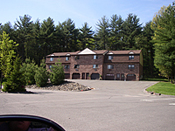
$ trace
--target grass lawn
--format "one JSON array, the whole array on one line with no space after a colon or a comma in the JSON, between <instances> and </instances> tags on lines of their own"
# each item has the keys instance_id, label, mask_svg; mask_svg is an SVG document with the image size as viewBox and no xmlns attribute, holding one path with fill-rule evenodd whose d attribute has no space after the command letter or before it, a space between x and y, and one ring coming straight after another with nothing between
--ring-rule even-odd
<instances>
[{"instance_id":1,"label":"grass lawn","mask_svg":"<svg viewBox=\"0 0 175 131\"><path fill-rule=\"evenodd\" d=\"M156 92L154 93L159 93L167 95L175 95L175 84L171 84L170 82L160 82L146 89L147 91Z\"/></svg>"}]
</instances>

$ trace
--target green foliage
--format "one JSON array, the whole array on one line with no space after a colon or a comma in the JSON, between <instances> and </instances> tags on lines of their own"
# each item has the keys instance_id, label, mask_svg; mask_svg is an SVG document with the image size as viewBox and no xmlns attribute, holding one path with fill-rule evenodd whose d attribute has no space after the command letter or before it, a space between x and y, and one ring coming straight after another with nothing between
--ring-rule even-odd
<instances>
[{"instance_id":1,"label":"green foliage","mask_svg":"<svg viewBox=\"0 0 175 131\"><path fill-rule=\"evenodd\" d=\"M156 17L156 21L151 25L153 25L154 35L153 40L155 43L154 48L155 46L155 57L154 61L155 65L159 70L160 71L162 76L169 77L171 76L171 79L173 79L175 72L175 16L175 8L174 4L169 6L161 12L161 15L159 15Z\"/></svg>"},{"instance_id":2,"label":"green foliage","mask_svg":"<svg viewBox=\"0 0 175 131\"><path fill-rule=\"evenodd\" d=\"M15 50L18 45L17 43L12 40L10 40L10 38L8 34L5 34L7 33L3 31L3 33L0 37L0 58L1 68L0 66L2 74L6 77L8 74L9 76L12 66L11 68L13 60L16 56L16 54Z\"/></svg>"},{"instance_id":3,"label":"green foliage","mask_svg":"<svg viewBox=\"0 0 175 131\"><path fill-rule=\"evenodd\" d=\"M55 63L55 65L53 65L51 70L52 70L50 73L50 80L53 85L58 85L64 82L64 71L63 67L60 62L56 62L58 63Z\"/></svg>"},{"instance_id":4,"label":"green foliage","mask_svg":"<svg viewBox=\"0 0 175 131\"><path fill-rule=\"evenodd\" d=\"M86 48L93 48L93 43L91 42L93 39L93 34L92 27L88 27L88 24L86 23L85 22L83 26L80 30L79 37L78 43L79 41L79 48L82 50Z\"/></svg>"},{"instance_id":5,"label":"green foliage","mask_svg":"<svg viewBox=\"0 0 175 131\"><path fill-rule=\"evenodd\" d=\"M3 91L8 92L23 92L27 91L25 89L25 84L24 75L22 71L20 70L21 66L21 61L19 57L15 57L17 58L14 60L12 65L11 66L10 73L7 75L6 75L5 79L6 77L6 82L3 83Z\"/></svg>"},{"instance_id":6,"label":"green foliage","mask_svg":"<svg viewBox=\"0 0 175 131\"><path fill-rule=\"evenodd\" d=\"M26 81L26 85L30 85L35 84L35 77L34 79L35 73L37 66L33 60L31 61L30 59L26 59L26 61L27 62L23 63L23 65L21 69L24 73L25 81Z\"/></svg>"},{"instance_id":7,"label":"green foliage","mask_svg":"<svg viewBox=\"0 0 175 131\"><path fill-rule=\"evenodd\" d=\"M43 87L47 85L47 83L49 76L47 71L45 67L45 63L44 58L41 63L40 67L37 67L36 72L34 77L36 82L36 85L39 87Z\"/></svg>"}]
</instances>

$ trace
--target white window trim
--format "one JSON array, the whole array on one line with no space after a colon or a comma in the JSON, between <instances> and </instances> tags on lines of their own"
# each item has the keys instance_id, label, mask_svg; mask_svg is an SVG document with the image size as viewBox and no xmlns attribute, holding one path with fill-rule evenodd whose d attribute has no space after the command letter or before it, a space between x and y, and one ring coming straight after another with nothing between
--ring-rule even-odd
<instances>
[{"instance_id":1,"label":"white window trim","mask_svg":"<svg viewBox=\"0 0 175 131\"><path fill-rule=\"evenodd\" d=\"M98 68L98 64L94 64L93 67L94 68Z\"/></svg>"}]
</instances>

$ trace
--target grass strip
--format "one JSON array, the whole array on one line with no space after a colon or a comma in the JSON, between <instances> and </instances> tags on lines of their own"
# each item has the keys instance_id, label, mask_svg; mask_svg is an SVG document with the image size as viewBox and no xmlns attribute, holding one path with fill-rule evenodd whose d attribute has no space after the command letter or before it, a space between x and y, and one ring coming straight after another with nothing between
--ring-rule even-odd
<instances>
[{"instance_id":1,"label":"grass strip","mask_svg":"<svg viewBox=\"0 0 175 131\"><path fill-rule=\"evenodd\" d=\"M152 92L159 93L167 95L175 95L175 84L169 83L171 82L160 82L146 89L148 92Z\"/></svg>"}]
</instances>

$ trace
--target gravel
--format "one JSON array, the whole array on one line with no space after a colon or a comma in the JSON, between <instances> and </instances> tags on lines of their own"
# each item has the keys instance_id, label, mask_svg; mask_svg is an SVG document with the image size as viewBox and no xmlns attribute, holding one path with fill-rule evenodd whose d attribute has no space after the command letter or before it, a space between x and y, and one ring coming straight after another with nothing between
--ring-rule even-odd
<instances>
[{"instance_id":1,"label":"gravel","mask_svg":"<svg viewBox=\"0 0 175 131\"><path fill-rule=\"evenodd\" d=\"M88 91L93 89L93 88L86 86L82 85L78 83L68 81L64 81L64 83L60 85L53 85L50 83L46 84L48 85L44 87L37 87L37 86L36 84L32 85L28 85L24 87L34 89L51 90L55 90L68 91Z\"/></svg>"}]
</instances>

